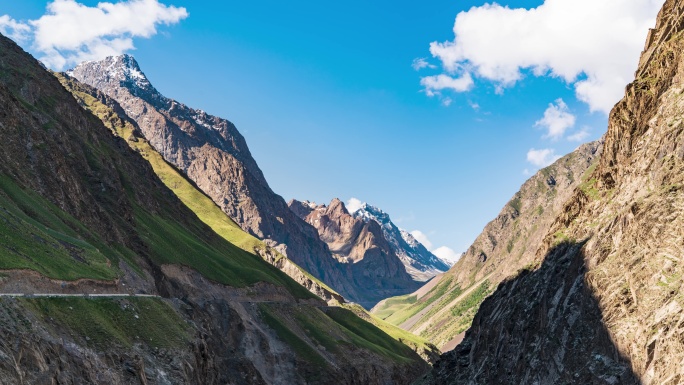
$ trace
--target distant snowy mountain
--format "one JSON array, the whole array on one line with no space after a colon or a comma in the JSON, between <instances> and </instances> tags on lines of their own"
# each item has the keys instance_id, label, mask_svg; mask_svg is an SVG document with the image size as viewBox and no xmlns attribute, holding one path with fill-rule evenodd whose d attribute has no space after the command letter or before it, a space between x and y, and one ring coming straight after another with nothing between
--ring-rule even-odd
<instances>
[{"instance_id":1,"label":"distant snowy mountain","mask_svg":"<svg viewBox=\"0 0 684 385\"><path fill-rule=\"evenodd\" d=\"M335 257L342 262L355 264L380 250L382 250L384 270L390 276L398 273L388 273L394 270L388 266L395 264L402 267L401 273L407 274L413 282L424 282L439 274L448 270L452 264L434 255L410 233L397 227L391 220L388 214L376 207L358 201L349 208L338 199L333 199L329 205L317 204L313 202L293 200L289 202L290 209L298 216L317 229L320 237L328 246Z\"/></svg>"},{"instance_id":2,"label":"distant snowy mountain","mask_svg":"<svg viewBox=\"0 0 684 385\"><path fill-rule=\"evenodd\" d=\"M359 218L365 221L375 221L381 226L384 236L390 245L391 249L400 259L406 268L407 272L415 279L421 281L425 281L440 273L446 271L451 267L450 263L439 258L432 253L414 237L409 232L399 228L392 222L389 215L380 209L367 203L363 203L360 208L350 214L356 218Z\"/></svg>"}]
</instances>

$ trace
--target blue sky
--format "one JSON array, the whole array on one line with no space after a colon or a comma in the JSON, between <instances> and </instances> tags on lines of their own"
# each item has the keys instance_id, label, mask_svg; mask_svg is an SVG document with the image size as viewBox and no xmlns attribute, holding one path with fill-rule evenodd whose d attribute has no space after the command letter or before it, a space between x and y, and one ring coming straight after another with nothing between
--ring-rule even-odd
<instances>
[{"instance_id":1,"label":"blue sky","mask_svg":"<svg viewBox=\"0 0 684 385\"><path fill-rule=\"evenodd\" d=\"M119 49L133 54L152 83L166 96L233 121L246 138L252 152L274 191L285 197L328 203L334 196L346 200L355 197L386 210L399 226L411 231L418 230L428 237L433 249L443 246L462 253L523 183L543 162L573 150L581 142L569 138L584 131L582 142L597 139L606 131L606 108L629 80L614 79L605 74L626 73L635 66L648 28L662 0L626 0L624 19L635 19L622 49L614 40L598 38L603 30L579 28L588 13L602 15L603 8L588 0L512 1L501 1L507 8L482 8L484 1L360 1L331 2L311 1L242 1L162 0L162 4L185 8L188 15L153 16L168 19L153 31L120 33L132 41L136 49ZM0 15L9 15L9 20L23 25L46 14L46 1L24 0L0 4ZM426 88L420 79L440 75L454 79L473 78L466 90ZM38 27L27 27L21 44L38 58L46 56L30 30ZM431 42L455 42L454 20L463 11L461 40L444 48L431 48ZM531 150L549 149L547 158L531 163L527 156ZM546 125L539 123L552 102L560 114L551 115ZM564 47L575 39L586 46L580 53ZM605 96L594 88L613 82L611 95ZM417 58L425 58L430 67L415 70L412 65ZM617 54L604 48L627 51L617 63L606 63ZM553 21L559 15L580 21L567 25ZM0 19L0 31L11 33L9 21ZM503 36L493 25L502 26L515 19ZM584 79L589 87L584 92L575 87ZM528 13L523 10L541 6L544 12ZM79 1L83 6L96 7L97 1ZM549 135L552 126L562 135ZM597 23L596 28L606 28L610 23ZM536 28L518 28L528 22ZM136 0L140 3L157 3L153 0ZM511 77L511 68L519 75Z\"/></svg>"}]
</instances>

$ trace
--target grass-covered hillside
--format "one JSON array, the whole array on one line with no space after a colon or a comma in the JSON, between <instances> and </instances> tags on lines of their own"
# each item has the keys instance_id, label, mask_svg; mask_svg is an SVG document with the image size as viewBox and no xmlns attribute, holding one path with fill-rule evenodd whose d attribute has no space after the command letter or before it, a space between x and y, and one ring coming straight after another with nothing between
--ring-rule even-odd
<instances>
[{"instance_id":1,"label":"grass-covered hillside","mask_svg":"<svg viewBox=\"0 0 684 385\"><path fill-rule=\"evenodd\" d=\"M98 117L85 110L53 75L11 41L0 36L0 138L4 143L0 156L0 293L98 294L105 297L0 298L0 358L0 378L9 383L226 383L328 383L332 378L347 384L364 377L367 383L408 383L428 368L414 351L354 315L337 319L318 310L326 304L274 266L254 254L254 249L263 246L210 206L204 196L149 149L129 147L127 131L113 132ZM294 318L324 320L301 328L286 322L291 333L331 364L312 373L319 361L296 354L302 346L270 320ZM329 347L337 352L331 355L314 338L336 328L342 331ZM106 297L109 293L155 293L159 298ZM262 306L277 308L270 317Z\"/></svg>"}]
</instances>

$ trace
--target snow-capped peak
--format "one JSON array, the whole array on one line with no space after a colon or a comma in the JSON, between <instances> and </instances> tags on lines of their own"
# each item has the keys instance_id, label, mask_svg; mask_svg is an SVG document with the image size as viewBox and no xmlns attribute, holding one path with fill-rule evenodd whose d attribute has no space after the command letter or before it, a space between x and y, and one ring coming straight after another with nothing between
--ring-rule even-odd
<instances>
[{"instance_id":1,"label":"snow-capped peak","mask_svg":"<svg viewBox=\"0 0 684 385\"><path fill-rule=\"evenodd\" d=\"M403 229L399 229L402 237L406 243L412 247L417 247L420 243L421 242L417 241L413 235L407 231Z\"/></svg>"},{"instance_id":2,"label":"snow-capped peak","mask_svg":"<svg viewBox=\"0 0 684 385\"><path fill-rule=\"evenodd\" d=\"M407 268L407 272L421 279L427 279L441 272L448 270L451 265L433 254L411 234L407 231L399 228L392 222L389 215L379 208L364 202L351 214L356 218L360 218L366 222L373 221L377 222L381 227L385 236L391 247Z\"/></svg>"},{"instance_id":3,"label":"snow-capped peak","mask_svg":"<svg viewBox=\"0 0 684 385\"><path fill-rule=\"evenodd\" d=\"M352 214L354 217L361 218L365 221L374 220L382 226L392 224L389 215L382 210L377 207L368 204L364 202L359 209L353 212Z\"/></svg>"},{"instance_id":4,"label":"snow-capped peak","mask_svg":"<svg viewBox=\"0 0 684 385\"><path fill-rule=\"evenodd\" d=\"M110 56L100 61L90 61L82 63L67 72L68 76L74 76L75 73L83 69L87 69L96 71L102 79L109 82L113 81L117 81L127 86L147 90L153 90L153 87L145 75L141 70L137 62L134 57L128 54L123 54L116 56Z\"/></svg>"}]
</instances>

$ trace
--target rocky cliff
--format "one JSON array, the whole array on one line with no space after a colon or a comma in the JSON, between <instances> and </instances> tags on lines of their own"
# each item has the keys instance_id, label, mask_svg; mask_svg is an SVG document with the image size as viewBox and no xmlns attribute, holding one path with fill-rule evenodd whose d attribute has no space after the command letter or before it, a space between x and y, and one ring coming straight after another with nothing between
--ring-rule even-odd
<instances>
[{"instance_id":1,"label":"rocky cliff","mask_svg":"<svg viewBox=\"0 0 684 385\"><path fill-rule=\"evenodd\" d=\"M373 221L379 224L385 238L388 242L392 251L395 253L404 265L408 273L417 281L427 281L438 274L449 270L450 266L448 263L440 259L429 251L408 232L397 227L391 220L390 216L380 209L364 202L361 207L351 214L356 218L359 218L367 222Z\"/></svg>"},{"instance_id":2,"label":"rocky cliff","mask_svg":"<svg viewBox=\"0 0 684 385\"><path fill-rule=\"evenodd\" d=\"M258 255L316 295L332 305L346 302L343 297L273 248L243 230L191 181L174 167L166 162L142 135L137 123L128 117L117 102L100 91L63 74L55 74L62 84L74 97L82 107L99 117L114 135L124 139L130 147L148 161L155 173L174 194L206 224L226 240L248 252Z\"/></svg>"},{"instance_id":3,"label":"rocky cliff","mask_svg":"<svg viewBox=\"0 0 684 385\"><path fill-rule=\"evenodd\" d=\"M497 217L487 225L459 261L447 272L438 276L416 292L402 298L392 298L382 302L373 309L374 313L392 323L427 338L445 350L450 350L462 338L462 334L469 326L479 306L498 284L534 261L537 249L557 215L563 210L565 203L579 186L586 188L591 174L598 163L602 149L602 141L581 145L574 151L533 175L508 202Z\"/></svg>"},{"instance_id":4,"label":"rocky cliff","mask_svg":"<svg viewBox=\"0 0 684 385\"><path fill-rule=\"evenodd\" d=\"M347 266L351 278L360 289L369 292L366 301L359 304L369 308L384 298L409 293L418 288L420 284L409 275L401 261L386 238L380 225L375 221L352 216L339 199L333 199L329 205L317 205L307 201L301 202L294 200L289 202L290 208L308 223L317 229L319 236L328 246L334 257Z\"/></svg>"},{"instance_id":5,"label":"rocky cliff","mask_svg":"<svg viewBox=\"0 0 684 385\"><path fill-rule=\"evenodd\" d=\"M291 212L284 200L270 189L261 171L252 157L243 137L229 121L207 114L161 95L143 74L134 58L128 54L99 61L83 63L67 73L72 77L99 90L116 101L139 128L142 135L165 160L175 166L191 180L245 231L263 240L316 277L332 287L342 295L356 301L363 300L364 292L359 291L348 279L343 267L333 259L325 244L318 237L316 230Z\"/></svg>"},{"instance_id":6,"label":"rocky cliff","mask_svg":"<svg viewBox=\"0 0 684 385\"><path fill-rule=\"evenodd\" d=\"M437 364L428 383L518 383L522 382L616 384L677 384L684 380L681 363L684 358L682 339L682 219L684 212L684 124L682 120L684 80L684 1L667 0L658 17L656 28L650 31L634 82L627 86L625 96L610 113L603 155L585 187L576 189L545 237L529 270L506 282L483 304L462 344Z\"/></svg>"},{"instance_id":7,"label":"rocky cliff","mask_svg":"<svg viewBox=\"0 0 684 385\"><path fill-rule=\"evenodd\" d=\"M214 384L407 383L427 369L427 365L410 349L344 308L330 307L270 264L227 241L202 221L158 178L150 164L96 117L84 110L54 76L11 41L0 35L0 136L3 142L0 161L0 382L11 384Z\"/></svg>"}]
</instances>

